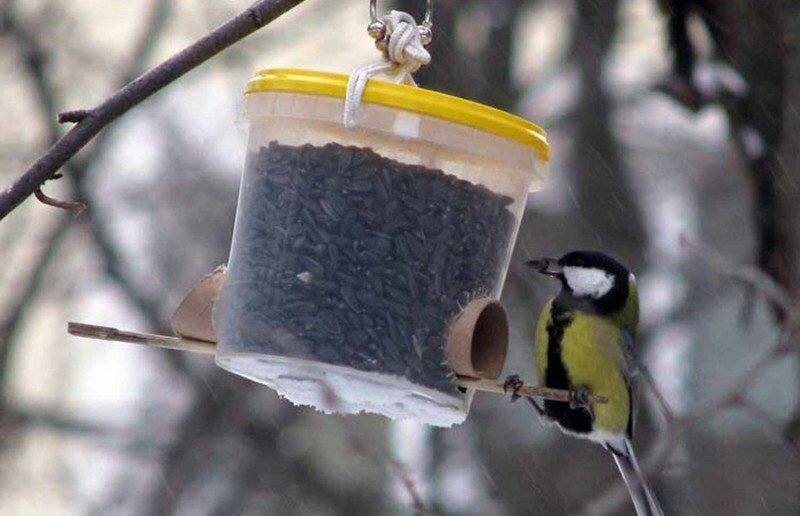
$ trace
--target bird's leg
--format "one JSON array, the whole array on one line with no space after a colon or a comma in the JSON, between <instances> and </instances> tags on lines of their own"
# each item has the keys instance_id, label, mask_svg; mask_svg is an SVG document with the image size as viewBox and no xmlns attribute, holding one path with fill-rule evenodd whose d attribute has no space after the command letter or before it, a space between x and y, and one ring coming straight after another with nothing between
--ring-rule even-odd
<instances>
[{"instance_id":1,"label":"bird's leg","mask_svg":"<svg viewBox=\"0 0 800 516\"><path fill-rule=\"evenodd\" d=\"M512 392L511 397L512 403L521 397L519 390L523 387L524 383L518 375L514 374L507 377L504 383L504 391L506 394L510 388ZM544 410L537 401L530 397L525 396L539 416L544 416Z\"/></svg>"},{"instance_id":2,"label":"bird's leg","mask_svg":"<svg viewBox=\"0 0 800 516\"><path fill-rule=\"evenodd\" d=\"M518 391L524 386L524 382L521 380L520 376L516 374L512 374L507 377L503 385L503 389L504 393L508 394L509 388L511 391L511 403L516 402L521 396Z\"/></svg>"},{"instance_id":3,"label":"bird's leg","mask_svg":"<svg viewBox=\"0 0 800 516\"><path fill-rule=\"evenodd\" d=\"M590 393L588 389L584 385L570 391L569 407L572 409L584 408L591 411L591 404L589 400Z\"/></svg>"}]
</instances>

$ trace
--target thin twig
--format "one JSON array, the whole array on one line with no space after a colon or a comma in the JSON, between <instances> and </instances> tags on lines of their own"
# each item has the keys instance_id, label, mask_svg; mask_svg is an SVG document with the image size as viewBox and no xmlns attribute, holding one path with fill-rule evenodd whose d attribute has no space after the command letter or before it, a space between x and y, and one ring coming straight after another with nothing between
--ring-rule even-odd
<instances>
[{"instance_id":1,"label":"thin twig","mask_svg":"<svg viewBox=\"0 0 800 516\"><path fill-rule=\"evenodd\" d=\"M120 89L99 105L92 109L93 115L74 126L62 137L18 179L7 188L0 192L0 219L4 218L54 174L108 124L150 96L186 73L250 34L265 26L304 0L260 0L244 11L183 50Z\"/></svg>"},{"instance_id":2,"label":"thin twig","mask_svg":"<svg viewBox=\"0 0 800 516\"><path fill-rule=\"evenodd\" d=\"M87 207L85 203L81 201L62 201L51 197L44 194L40 188L37 188L34 192L36 199L43 204L74 212L73 213L73 217L77 218Z\"/></svg>"},{"instance_id":3,"label":"thin twig","mask_svg":"<svg viewBox=\"0 0 800 516\"><path fill-rule=\"evenodd\" d=\"M57 121L59 124L68 123L78 123L82 121L88 117L92 114L90 110L82 109L77 109L75 110L71 110L59 113L57 116Z\"/></svg>"}]
</instances>

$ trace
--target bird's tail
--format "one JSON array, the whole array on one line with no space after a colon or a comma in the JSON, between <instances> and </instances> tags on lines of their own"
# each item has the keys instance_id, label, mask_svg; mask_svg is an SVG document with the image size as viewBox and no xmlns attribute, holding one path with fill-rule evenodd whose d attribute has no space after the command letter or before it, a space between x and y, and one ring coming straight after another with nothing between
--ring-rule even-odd
<instances>
[{"instance_id":1,"label":"bird's tail","mask_svg":"<svg viewBox=\"0 0 800 516\"><path fill-rule=\"evenodd\" d=\"M615 450L611 451L629 492L635 508L637 516L664 516L663 511L657 499L645 480L640 468L630 441L626 438L625 443L625 453L620 453Z\"/></svg>"}]
</instances>

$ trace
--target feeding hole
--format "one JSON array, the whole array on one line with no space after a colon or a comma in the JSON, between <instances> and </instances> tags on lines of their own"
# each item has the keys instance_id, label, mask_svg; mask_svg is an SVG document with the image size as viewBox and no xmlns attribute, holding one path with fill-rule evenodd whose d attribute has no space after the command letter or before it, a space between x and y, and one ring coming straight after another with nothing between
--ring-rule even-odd
<instances>
[{"instance_id":1,"label":"feeding hole","mask_svg":"<svg viewBox=\"0 0 800 516\"><path fill-rule=\"evenodd\" d=\"M484 378L498 378L503 368L507 351L508 337L508 325L505 311L500 302L487 304L481 312L475 324L472 339L471 353L473 370Z\"/></svg>"},{"instance_id":2,"label":"feeding hole","mask_svg":"<svg viewBox=\"0 0 800 516\"><path fill-rule=\"evenodd\" d=\"M505 310L498 300L490 298L483 298L472 301L456 321L453 328L448 346L448 357L449 365L457 375L476 378L495 379L500 375L506 359L508 340L508 322Z\"/></svg>"}]
</instances>

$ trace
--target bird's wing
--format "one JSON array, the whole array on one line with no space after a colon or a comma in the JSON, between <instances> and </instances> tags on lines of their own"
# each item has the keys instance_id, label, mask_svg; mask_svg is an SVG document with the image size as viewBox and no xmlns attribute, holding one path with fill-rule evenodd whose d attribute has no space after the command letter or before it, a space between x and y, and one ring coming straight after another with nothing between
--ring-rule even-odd
<instances>
[{"instance_id":1,"label":"bird's wing","mask_svg":"<svg viewBox=\"0 0 800 516\"><path fill-rule=\"evenodd\" d=\"M639 398L639 378L639 368L635 353L635 345L633 337L627 331L623 330L620 333L620 346L625 362L624 369L629 391L631 410L627 431L629 439L633 439L635 422L638 412Z\"/></svg>"},{"instance_id":2,"label":"bird's wing","mask_svg":"<svg viewBox=\"0 0 800 516\"><path fill-rule=\"evenodd\" d=\"M551 298L546 304L542 310L537 322L535 338L535 356L537 380L540 385L545 385L545 378L547 363L547 356L548 336L547 327L551 317L551 312L553 301Z\"/></svg>"}]
</instances>

